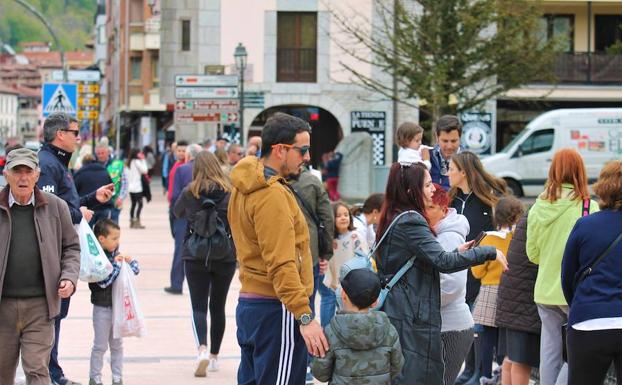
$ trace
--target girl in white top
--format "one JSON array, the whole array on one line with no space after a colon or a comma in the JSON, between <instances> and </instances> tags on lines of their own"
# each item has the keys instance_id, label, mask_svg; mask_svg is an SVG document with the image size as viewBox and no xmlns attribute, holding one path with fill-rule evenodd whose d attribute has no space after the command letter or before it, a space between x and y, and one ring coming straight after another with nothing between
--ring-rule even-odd
<instances>
[{"instance_id":1,"label":"girl in white top","mask_svg":"<svg viewBox=\"0 0 622 385\"><path fill-rule=\"evenodd\" d=\"M140 222L140 215L143 205L143 198L142 175L147 174L148 168L144 155L139 149L132 149L128 161L129 172L128 179L128 191L130 194L131 200L130 219L131 221L130 228L136 228L143 229L144 227Z\"/></svg>"},{"instance_id":2,"label":"girl in white top","mask_svg":"<svg viewBox=\"0 0 622 385\"><path fill-rule=\"evenodd\" d=\"M396 135L396 142L400 148L398 155L398 162L410 164L415 163L422 163L427 167L428 171L431 167L429 147L422 145L423 132L423 128L417 124L412 122L403 122L398 128Z\"/></svg>"},{"instance_id":3,"label":"girl in white top","mask_svg":"<svg viewBox=\"0 0 622 385\"><path fill-rule=\"evenodd\" d=\"M441 293L441 317L442 321L441 334L441 339L443 347L443 359L445 363L444 385L453 385L456 379L474 338L474 322L469 307L465 302L466 295L467 269L453 273L447 274L440 273ZM466 237L470 229L469 223L466 217L457 213L454 208L449 208L449 197L441 185L435 184L436 189L432 197L432 204L426 208L426 214L437 235L437 240L446 251L452 251L465 242Z\"/></svg>"},{"instance_id":4,"label":"girl in white top","mask_svg":"<svg viewBox=\"0 0 622 385\"><path fill-rule=\"evenodd\" d=\"M333 248L334 249L333 256L329 261L329 265L323 280L324 285L333 290L337 290L339 286L339 274L341 266L350 259L354 258L356 254L361 255L367 255L368 251L367 241L360 238L353 225L353 219L351 215L348 206L342 202L335 202L333 205L333 210L335 221Z\"/></svg>"}]
</instances>

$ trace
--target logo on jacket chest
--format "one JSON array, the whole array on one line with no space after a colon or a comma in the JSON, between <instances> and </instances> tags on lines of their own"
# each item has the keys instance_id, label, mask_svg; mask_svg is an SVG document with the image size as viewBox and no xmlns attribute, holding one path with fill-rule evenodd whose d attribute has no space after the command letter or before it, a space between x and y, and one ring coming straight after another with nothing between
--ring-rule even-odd
<instances>
[{"instance_id":1,"label":"logo on jacket chest","mask_svg":"<svg viewBox=\"0 0 622 385\"><path fill-rule=\"evenodd\" d=\"M54 194L55 190L55 187L52 185L46 185L41 188L41 190L44 192L50 193Z\"/></svg>"}]
</instances>

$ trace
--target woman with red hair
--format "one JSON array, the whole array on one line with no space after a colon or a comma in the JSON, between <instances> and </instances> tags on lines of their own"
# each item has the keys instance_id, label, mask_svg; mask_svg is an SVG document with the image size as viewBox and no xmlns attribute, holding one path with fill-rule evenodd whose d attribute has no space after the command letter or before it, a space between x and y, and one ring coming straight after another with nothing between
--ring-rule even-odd
<instances>
[{"instance_id":1,"label":"woman with red hair","mask_svg":"<svg viewBox=\"0 0 622 385\"><path fill-rule=\"evenodd\" d=\"M442 385L444 366L441 349L440 281L439 272L448 273L463 270L473 265L496 259L507 266L504 254L490 246L470 248L473 243L464 243L448 253L437 240L426 213L426 207L430 205L435 188L427 168L421 163L409 164L394 163L390 169L384 202L381 212L377 235L378 241L387 233L375 256L376 262L380 275L387 277L395 275L405 263L414 257L414 264L401 278L388 294L382 309L386 313L398 332L405 360L402 372L393 380L392 385L411 384Z\"/></svg>"},{"instance_id":2,"label":"woman with red hair","mask_svg":"<svg viewBox=\"0 0 622 385\"><path fill-rule=\"evenodd\" d=\"M553 157L544 191L538 198L529 213L528 220L526 249L529 260L539 266L534 293L534 298L542 323L540 361L540 385L567 384L567 367L562 360L562 341L561 326L567 322L568 306L561 287L561 265L565 246L572 228L580 217L598 211L598 204L590 199L585 167L580 154L574 149L560 149Z\"/></svg>"}]
</instances>

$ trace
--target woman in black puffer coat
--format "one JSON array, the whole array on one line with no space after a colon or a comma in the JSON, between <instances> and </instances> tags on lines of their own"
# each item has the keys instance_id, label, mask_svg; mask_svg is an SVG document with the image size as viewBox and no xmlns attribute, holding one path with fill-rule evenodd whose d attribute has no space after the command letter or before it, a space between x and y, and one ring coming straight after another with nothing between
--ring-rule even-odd
<instances>
[{"instance_id":1,"label":"woman in black puffer coat","mask_svg":"<svg viewBox=\"0 0 622 385\"><path fill-rule=\"evenodd\" d=\"M444 368L441 349L440 280L439 272L449 273L465 269L473 265L496 259L506 266L505 258L502 253L489 246L470 248L470 243L462 244L455 252L446 252L437 241L425 215L425 208L432 203L432 196L435 190L429 172L423 164L402 165L394 162L390 171L377 236L378 241L388 231L387 235L375 257L379 273L383 276L393 276L412 256L416 257L414 265L393 288L386 298L383 309L398 332L405 361L404 367L400 375L393 380L392 385L411 384L442 385ZM387 230L394 219L400 214L409 210L413 211L400 217L393 227Z\"/></svg>"},{"instance_id":2,"label":"woman in black puffer coat","mask_svg":"<svg viewBox=\"0 0 622 385\"><path fill-rule=\"evenodd\" d=\"M192 306L195 337L198 347L198 355L194 372L196 377L205 377L208 366L210 371L218 371L218 355L225 329L225 309L227 293L236 268L236 260L234 252L228 255L191 255L185 244L182 255ZM228 176L224 174L215 155L207 151L201 151L194 160L193 169L193 181L185 188L175 204L174 212L177 218L184 218L188 220L188 232L186 236L186 241L189 237L189 232L194 226L205 200L209 199L214 202L217 216L224 224L229 235L230 233L227 217L227 209L231 186ZM207 351L207 317L208 303L209 305L211 326L210 331L211 343L209 355Z\"/></svg>"},{"instance_id":3,"label":"woman in black puffer coat","mask_svg":"<svg viewBox=\"0 0 622 385\"><path fill-rule=\"evenodd\" d=\"M500 352L505 355L502 372L502 384L523 385L528 385L532 367L538 367L540 354L540 335L541 323L534 297L534 289L538 271L538 266L530 262L526 253L527 223L528 213L526 213L517 225L507 255L508 263L513 267L502 276L497 301L496 323L499 328Z\"/></svg>"}]
</instances>

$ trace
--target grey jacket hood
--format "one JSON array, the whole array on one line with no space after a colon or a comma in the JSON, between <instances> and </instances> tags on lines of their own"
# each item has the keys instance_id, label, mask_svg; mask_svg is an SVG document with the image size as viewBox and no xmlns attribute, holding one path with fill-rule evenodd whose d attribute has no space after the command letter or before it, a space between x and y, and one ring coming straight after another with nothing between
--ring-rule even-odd
<instances>
[{"instance_id":1,"label":"grey jacket hood","mask_svg":"<svg viewBox=\"0 0 622 385\"><path fill-rule=\"evenodd\" d=\"M331 321L331 326L336 336L341 340L343 344L354 350L367 350L372 349L382 344L389 329L383 326L387 323L381 319L387 317L385 312L371 311L368 313L352 313L340 312L335 315Z\"/></svg>"},{"instance_id":2,"label":"grey jacket hood","mask_svg":"<svg viewBox=\"0 0 622 385\"><path fill-rule=\"evenodd\" d=\"M452 208L449 208L446 217L439 222L434 228L440 239L441 234L455 233L461 237L459 238L466 238L470 231L470 226L468 221L466 217L457 213L456 209Z\"/></svg>"}]
</instances>

